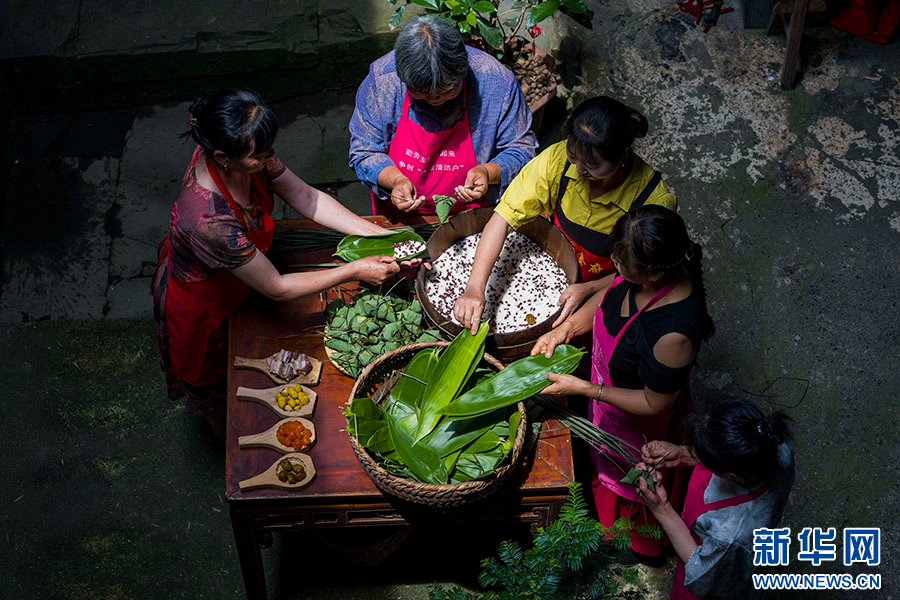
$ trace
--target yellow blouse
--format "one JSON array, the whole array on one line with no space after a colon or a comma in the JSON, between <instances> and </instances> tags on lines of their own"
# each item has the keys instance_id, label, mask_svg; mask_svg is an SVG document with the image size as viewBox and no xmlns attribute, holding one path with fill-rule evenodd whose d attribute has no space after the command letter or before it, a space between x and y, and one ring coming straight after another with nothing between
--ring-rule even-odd
<instances>
[{"instance_id":1,"label":"yellow blouse","mask_svg":"<svg viewBox=\"0 0 900 600\"><path fill-rule=\"evenodd\" d=\"M565 140L549 147L525 165L506 190L495 209L512 228L516 229L543 214L550 214L555 210L561 175L566 162ZM571 164L566 174L570 179L562 200L562 209L570 221L601 233L609 234L616 221L627 212L653 176L654 171L644 160L635 155L634 165L626 180L617 188L590 200L590 181L579 177L575 166ZM661 180L644 204L659 204L674 211L677 207L676 198Z\"/></svg>"}]
</instances>

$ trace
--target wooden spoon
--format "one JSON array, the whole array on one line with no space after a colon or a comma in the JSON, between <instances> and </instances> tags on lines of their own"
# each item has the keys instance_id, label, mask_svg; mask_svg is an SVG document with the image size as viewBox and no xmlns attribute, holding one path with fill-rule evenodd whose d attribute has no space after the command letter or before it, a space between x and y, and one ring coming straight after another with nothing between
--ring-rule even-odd
<instances>
[{"instance_id":1,"label":"wooden spoon","mask_svg":"<svg viewBox=\"0 0 900 600\"><path fill-rule=\"evenodd\" d=\"M250 358L239 356L235 356L234 363L234 368L246 368L256 370L264 373L277 383L298 383L310 385L317 385L321 374L322 364L321 360L308 355L306 355L312 366L311 370L305 375L300 375L289 381L271 372L267 362L267 358L276 358L280 352L276 352L268 357L260 358Z\"/></svg>"},{"instance_id":2,"label":"wooden spoon","mask_svg":"<svg viewBox=\"0 0 900 600\"><path fill-rule=\"evenodd\" d=\"M305 452L315 444L316 438L315 427L313 423L305 419L298 417L292 417L280 421L264 432L257 434L240 436L238 440L240 448L261 447L270 448L286 454L297 452ZM311 431L311 442L300 450L294 448L283 444L277 439L277 432L280 426L290 421L295 421L300 422L303 426Z\"/></svg>"},{"instance_id":3,"label":"wooden spoon","mask_svg":"<svg viewBox=\"0 0 900 600\"><path fill-rule=\"evenodd\" d=\"M264 389L248 388L240 385L236 391L236 396L238 399L255 401L268 406L279 415L285 417L291 417L308 416L312 415L315 407L317 396L316 392L306 387L301 385L301 389L309 397L309 402L298 410L294 411L288 411L278 406L276 394L286 388L285 384L274 387Z\"/></svg>"},{"instance_id":4,"label":"wooden spoon","mask_svg":"<svg viewBox=\"0 0 900 600\"><path fill-rule=\"evenodd\" d=\"M296 489L301 488L309 484L315 476L316 472L312 459L308 455L300 453L292 453L284 456L275 461L267 470L260 474L242 481L238 484L241 490L247 490L262 487L278 487L288 489ZM299 482L292 484L280 481L276 474L278 464L285 459L289 459L298 461L302 463L305 470L305 477Z\"/></svg>"}]
</instances>

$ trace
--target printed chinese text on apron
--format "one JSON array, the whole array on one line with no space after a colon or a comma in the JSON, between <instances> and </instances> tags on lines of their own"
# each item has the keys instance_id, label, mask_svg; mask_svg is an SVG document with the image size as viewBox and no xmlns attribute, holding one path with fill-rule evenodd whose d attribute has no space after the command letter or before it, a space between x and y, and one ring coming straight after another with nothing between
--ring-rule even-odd
<instances>
[{"instance_id":1,"label":"printed chinese text on apron","mask_svg":"<svg viewBox=\"0 0 900 600\"><path fill-rule=\"evenodd\" d=\"M450 129L433 132L428 132L408 116L410 101L408 91L404 95L403 108L397 127L389 146L388 155L403 175L410 179L418 195L425 195L426 201L417 211L421 214L435 214L435 206L431 196L436 194L453 195L456 186L464 185L468 171L478 164L473 147L466 100L466 86L464 82L462 91L464 102L462 118ZM380 200L372 193L372 209L374 215L398 216L403 214L388 200ZM459 202L451 209L454 213L491 203L483 197L477 201L470 203Z\"/></svg>"}]
</instances>

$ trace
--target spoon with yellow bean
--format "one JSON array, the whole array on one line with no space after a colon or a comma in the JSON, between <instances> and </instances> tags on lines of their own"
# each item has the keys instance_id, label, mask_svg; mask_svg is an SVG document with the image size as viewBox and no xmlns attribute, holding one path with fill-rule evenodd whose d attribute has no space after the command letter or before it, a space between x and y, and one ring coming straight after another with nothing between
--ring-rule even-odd
<instances>
[{"instance_id":1,"label":"spoon with yellow bean","mask_svg":"<svg viewBox=\"0 0 900 600\"><path fill-rule=\"evenodd\" d=\"M254 401L266 405L279 415L283 417L309 416L313 413L317 397L316 392L305 386L295 384L291 385L281 385L270 388L259 389L240 386L236 391L237 399Z\"/></svg>"}]
</instances>

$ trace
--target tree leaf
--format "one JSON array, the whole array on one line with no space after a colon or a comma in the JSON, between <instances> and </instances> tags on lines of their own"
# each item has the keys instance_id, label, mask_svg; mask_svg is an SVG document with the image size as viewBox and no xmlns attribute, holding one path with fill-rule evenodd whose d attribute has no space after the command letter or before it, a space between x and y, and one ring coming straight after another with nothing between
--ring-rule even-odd
<instances>
[{"instance_id":1,"label":"tree leaf","mask_svg":"<svg viewBox=\"0 0 900 600\"><path fill-rule=\"evenodd\" d=\"M466 17L466 21L470 27L475 27L477 24L477 14L474 10L470 10Z\"/></svg>"},{"instance_id":2,"label":"tree leaf","mask_svg":"<svg viewBox=\"0 0 900 600\"><path fill-rule=\"evenodd\" d=\"M593 29L593 24L594 12L586 7L581 0L563 0L563 6L560 7L560 11L567 15L579 24L589 29Z\"/></svg>"},{"instance_id":3,"label":"tree leaf","mask_svg":"<svg viewBox=\"0 0 900 600\"><path fill-rule=\"evenodd\" d=\"M489 14L493 13L497 11L496 6L491 2L485 0L481 0L473 3L472 8L476 11L480 13L485 13Z\"/></svg>"},{"instance_id":4,"label":"tree leaf","mask_svg":"<svg viewBox=\"0 0 900 600\"><path fill-rule=\"evenodd\" d=\"M485 340L489 329L489 322L484 322L480 326L476 335L472 335L468 330L462 330L441 355L428 382L422 399L417 408L419 427L415 441L420 441L434 429L441 417L438 411L449 404L457 395L482 358L484 351Z\"/></svg>"},{"instance_id":5,"label":"tree leaf","mask_svg":"<svg viewBox=\"0 0 900 600\"><path fill-rule=\"evenodd\" d=\"M407 5L402 5L395 9L391 15L389 19L388 23L391 29L396 29L400 25L406 6Z\"/></svg>"},{"instance_id":6,"label":"tree leaf","mask_svg":"<svg viewBox=\"0 0 900 600\"><path fill-rule=\"evenodd\" d=\"M391 416L386 414L384 418L387 422L391 438L399 458L416 476L418 480L426 483L439 484L448 483L448 474L442 458L425 444L413 447L413 437Z\"/></svg>"},{"instance_id":7,"label":"tree leaf","mask_svg":"<svg viewBox=\"0 0 900 600\"><path fill-rule=\"evenodd\" d=\"M395 232L365 236L351 235L344 237L338 245L335 255L349 262L370 256L387 256L392 257L394 254L393 245L400 242L409 241L424 243L423 237L411 231ZM398 257L398 260L404 260L412 257Z\"/></svg>"},{"instance_id":8,"label":"tree leaf","mask_svg":"<svg viewBox=\"0 0 900 600\"><path fill-rule=\"evenodd\" d=\"M486 413L523 400L539 392L550 384L545 378L548 373L571 373L578 364L585 351L570 345L560 345L555 348L553 355L549 360L543 353L517 360L491 378L438 409L439 414L455 416L473 416Z\"/></svg>"},{"instance_id":9,"label":"tree leaf","mask_svg":"<svg viewBox=\"0 0 900 600\"><path fill-rule=\"evenodd\" d=\"M559 0L547 0L532 8L529 12L526 24L527 27L531 27L541 22L556 12L559 7Z\"/></svg>"},{"instance_id":10,"label":"tree leaf","mask_svg":"<svg viewBox=\"0 0 900 600\"><path fill-rule=\"evenodd\" d=\"M409 0L414 4L416 4L432 10L439 11L440 9L440 0Z\"/></svg>"},{"instance_id":11,"label":"tree leaf","mask_svg":"<svg viewBox=\"0 0 900 600\"><path fill-rule=\"evenodd\" d=\"M481 35L491 48L500 48L503 42L503 35L500 29L492 25L484 19L479 17L478 22L478 29Z\"/></svg>"}]
</instances>

